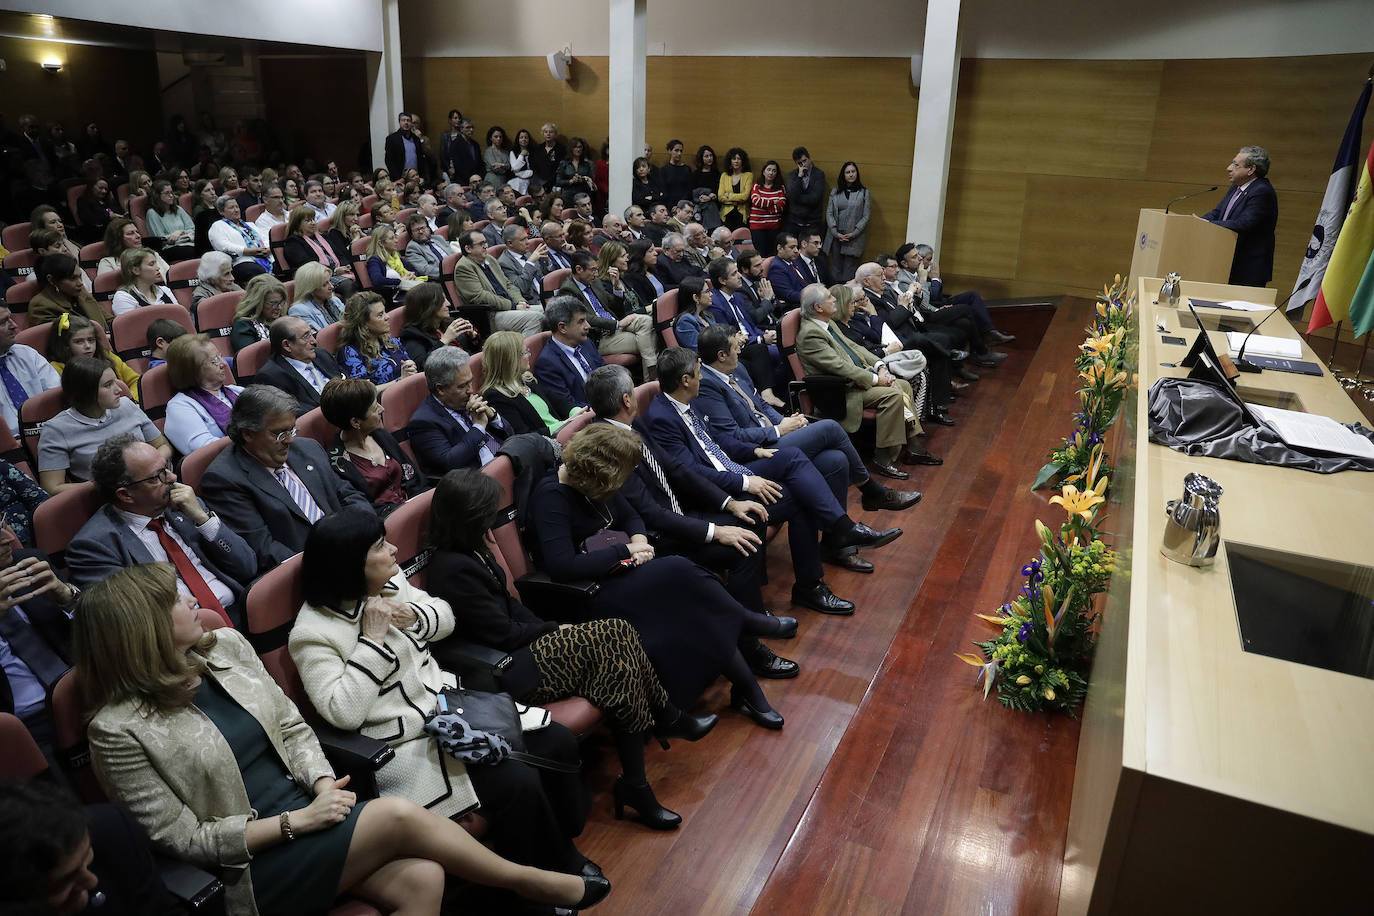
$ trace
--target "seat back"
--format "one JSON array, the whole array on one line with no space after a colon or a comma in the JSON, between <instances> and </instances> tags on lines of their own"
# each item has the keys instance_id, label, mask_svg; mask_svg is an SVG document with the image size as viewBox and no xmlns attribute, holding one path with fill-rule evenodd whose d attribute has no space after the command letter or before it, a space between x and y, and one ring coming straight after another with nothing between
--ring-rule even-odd
<instances>
[{"instance_id":1,"label":"seat back","mask_svg":"<svg viewBox=\"0 0 1374 916\"><path fill-rule=\"evenodd\" d=\"M482 468L482 473L496 481L501 488L500 511L488 537L498 548L511 585L530 571L531 562L522 542L516 521L516 508L514 504L514 466L506 455L498 455Z\"/></svg>"},{"instance_id":2,"label":"seat back","mask_svg":"<svg viewBox=\"0 0 1374 916\"><path fill-rule=\"evenodd\" d=\"M144 372L140 380L140 403L144 412L161 430L165 427L166 406L175 392L171 388L166 364L163 363Z\"/></svg>"},{"instance_id":3,"label":"seat back","mask_svg":"<svg viewBox=\"0 0 1374 916\"><path fill-rule=\"evenodd\" d=\"M588 410L578 414L562 426L558 431L556 437L559 442L566 445L577 433L595 419L595 414Z\"/></svg>"},{"instance_id":4,"label":"seat back","mask_svg":"<svg viewBox=\"0 0 1374 916\"><path fill-rule=\"evenodd\" d=\"M484 389L482 384L483 378L482 360L483 354L480 352L470 355L469 364L472 374L472 384L471 391L479 393Z\"/></svg>"},{"instance_id":5,"label":"seat back","mask_svg":"<svg viewBox=\"0 0 1374 916\"><path fill-rule=\"evenodd\" d=\"M799 382L805 378L807 374L797 352L796 343L801 317L801 310L794 308L784 313L781 319L779 339L781 351L793 379ZM798 401L795 405L803 414L814 415L815 406L809 393L800 384L793 384L792 391L796 394Z\"/></svg>"},{"instance_id":6,"label":"seat back","mask_svg":"<svg viewBox=\"0 0 1374 916\"><path fill-rule=\"evenodd\" d=\"M499 259L506 249L506 247L503 243L499 245L491 246L488 250L488 256L497 259Z\"/></svg>"},{"instance_id":7,"label":"seat back","mask_svg":"<svg viewBox=\"0 0 1374 916\"><path fill-rule=\"evenodd\" d=\"M188 311L178 304L161 303L142 307L115 317L110 328L114 351L136 371L140 371L147 366L151 351L146 339L147 328L154 320L165 318L175 321L194 334L195 329Z\"/></svg>"},{"instance_id":8,"label":"seat back","mask_svg":"<svg viewBox=\"0 0 1374 916\"><path fill-rule=\"evenodd\" d=\"M650 381L638 386L634 390L634 396L636 400L638 415L643 416L647 410L650 403L660 393L660 386L658 381Z\"/></svg>"},{"instance_id":9,"label":"seat back","mask_svg":"<svg viewBox=\"0 0 1374 916\"><path fill-rule=\"evenodd\" d=\"M418 209L414 207L408 207L399 211L396 216L396 222L400 225L405 225L409 219Z\"/></svg>"},{"instance_id":10,"label":"seat back","mask_svg":"<svg viewBox=\"0 0 1374 916\"><path fill-rule=\"evenodd\" d=\"M195 450L185 457L179 474L180 480L199 493L203 476L210 463L226 448L231 444L228 437L223 437Z\"/></svg>"},{"instance_id":11,"label":"seat back","mask_svg":"<svg viewBox=\"0 0 1374 916\"><path fill-rule=\"evenodd\" d=\"M552 331L544 331L526 338L525 342L530 354L529 361L532 368L534 366L543 348L553 336Z\"/></svg>"},{"instance_id":12,"label":"seat back","mask_svg":"<svg viewBox=\"0 0 1374 916\"><path fill-rule=\"evenodd\" d=\"M271 227L268 233L268 242L276 268L276 273L283 276L289 275L290 269L284 257L284 243L286 236L287 223L281 223Z\"/></svg>"},{"instance_id":13,"label":"seat back","mask_svg":"<svg viewBox=\"0 0 1374 916\"><path fill-rule=\"evenodd\" d=\"M444 257L441 266L441 274L440 279L446 295L454 309L462 308L462 300L457 290L454 276L456 265L461 255L457 253L452 253Z\"/></svg>"},{"instance_id":14,"label":"seat back","mask_svg":"<svg viewBox=\"0 0 1374 916\"><path fill-rule=\"evenodd\" d=\"M366 268L367 255L366 250L370 239L366 236L353 241L350 246L350 252L354 274L360 289L372 289L372 282Z\"/></svg>"},{"instance_id":15,"label":"seat back","mask_svg":"<svg viewBox=\"0 0 1374 916\"><path fill-rule=\"evenodd\" d=\"M338 432L338 428L324 418L321 408L317 407L304 413L297 418L296 426L299 435L313 440L326 449L332 444Z\"/></svg>"},{"instance_id":16,"label":"seat back","mask_svg":"<svg viewBox=\"0 0 1374 916\"><path fill-rule=\"evenodd\" d=\"M33 249L25 248L18 250L11 251L3 259L3 268L17 283L32 276L36 264L37 256Z\"/></svg>"},{"instance_id":17,"label":"seat back","mask_svg":"<svg viewBox=\"0 0 1374 916\"><path fill-rule=\"evenodd\" d=\"M405 324L405 309L402 305L388 310L387 315L389 327L389 332L392 337L399 339L404 328Z\"/></svg>"},{"instance_id":18,"label":"seat back","mask_svg":"<svg viewBox=\"0 0 1374 916\"><path fill-rule=\"evenodd\" d=\"M99 261L107 255L105 242L101 241L82 246L79 253L79 265L93 281L96 277Z\"/></svg>"},{"instance_id":19,"label":"seat back","mask_svg":"<svg viewBox=\"0 0 1374 916\"><path fill-rule=\"evenodd\" d=\"M70 542L91 517L101 508L102 501L95 484L90 481L65 489L41 503L34 512L35 546L48 555L54 569L65 569L65 550Z\"/></svg>"},{"instance_id":20,"label":"seat back","mask_svg":"<svg viewBox=\"0 0 1374 916\"><path fill-rule=\"evenodd\" d=\"M0 417L0 459L7 461L32 479L36 480L35 465L30 460L30 456L15 436L4 419Z\"/></svg>"},{"instance_id":21,"label":"seat back","mask_svg":"<svg viewBox=\"0 0 1374 916\"><path fill-rule=\"evenodd\" d=\"M0 780L26 780L48 770L48 762L27 728L19 718L9 713L0 713Z\"/></svg>"},{"instance_id":22,"label":"seat back","mask_svg":"<svg viewBox=\"0 0 1374 916\"><path fill-rule=\"evenodd\" d=\"M270 357L270 341L256 341L236 353L234 369L241 385L253 384L253 378Z\"/></svg>"},{"instance_id":23,"label":"seat back","mask_svg":"<svg viewBox=\"0 0 1374 916\"><path fill-rule=\"evenodd\" d=\"M199 284L198 273L201 259L195 258L170 264L166 284L180 304L189 311L191 306L194 289Z\"/></svg>"},{"instance_id":24,"label":"seat back","mask_svg":"<svg viewBox=\"0 0 1374 916\"><path fill-rule=\"evenodd\" d=\"M741 227L733 231L731 235L733 241L738 245L746 243L752 248L752 234L750 229L746 227Z\"/></svg>"},{"instance_id":25,"label":"seat back","mask_svg":"<svg viewBox=\"0 0 1374 916\"><path fill-rule=\"evenodd\" d=\"M425 569L434 550L427 543L427 529L434 490L430 489L412 498L392 512L387 518L385 524L388 540L397 550L396 559L403 573L412 585L423 588L426 582Z\"/></svg>"},{"instance_id":26,"label":"seat back","mask_svg":"<svg viewBox=\"0 0 1374 916\"><path fill-rule=\"evenodd\" d=\"M53 684L48 696L48 707L54 727L54 747L59 765L71 786L81 800L89 805L103 803L108 800L92 769L78 670L70 669Z\"/></svg>"},{"instance_id":27,"label":"seat back","mask_svg":"<svg viewBox=\"0 0 1374 916\"><path fill-rule=\"evenodd\" d=\"M47 348L54 322L49 321L41 324L26 327L17 334L15 343L31 347L46 358L47 354ZM108 337L106 341L108 347Z\"/></svg>"},{"instance_id":28,"label":"seat back","mask_svg":"<svg viewBox=\"0 0 1374 916\"><path fill-rule=\"evenodd\" d=\"M342 327L342 322L333 322L318 331L316 337L317 346L323 348L332 355L337 355L339 350Z\"/></svg>"},{"instance_id":29,"label":"seat back","mask_svg":"<svg viewBox=\"0 0 1374 916\"><path fill-rule=\"evenodd\" d=\"M132 198L129 204L129 215L141 236L147 237L146 216L149 204L149 199L147 195Z\"/></svg>"},{"instance_id":30,"label":"seat back","mask_svg":"<svg viewBox=\"0 0 1374 916\"><path fill-rule=\"evenodd\" d=\"M361 209L370 215L372 208L380 201L380 197L375 194L370 194L363 197L361 201Z\"/></svg>"},{"instance_id":31,"label":"seat back","mask_svg":"<svg viewBox=\"0 0 1374 916\"><path fill-rule=\"evenodd\" d=\"M297 705L303 716L310 720L318 720L319 716L309 700L297 669L287 649L289 634L303 602L301 586L301 555L297 554L264 574L251 587L245 600L245 619L246 635L256 650L264 666L286 695Z\"/></svg>"},{"instance_id":32,"label":"seat back","mask_svg":"<svg viewBox=\"0 0 1374 916\"><path fill-rule=\"evenodd\" d=\"M77 227L85 225L81 219L78 203L79 199L85 190L84 183L74 182L66 188L66 200L68 211Z\"/></svg>"},{"instance_id":33,"label":"seat back","mask_svg":"<svg viewBox=\"0 0 1374 916\"><path fill-rule=\"evenodd\" d=\"M390 385L382 392L383 422L384 428L393 434L409 453L410 449L407 441L408 435L406 428L414 412L429 394L425 375L421 372L401 379Z\"/></svg>"},{"instance_id":34,"label":"seat back","mask_svg":"<svg viewBox=\"0 0 1374 916\"><path fill-rule=\"evenodd\" d=\"M96 301L102 303L102 307L107 315L114 315L110 304L111 300L122 284L122 274L118 271L104 271L96 274L92 284L92 294Z\"/></svg>"},{"instance_id":35,"label":"seat back","mask_svg":"<svg viewBox=\"0 0 1374 916\"><path fill-rule=\"evenodd\" d=\"M21 221L5 227L0 235L0 243L7 251L14 252L29 247L29 237L34 227L27 221Z\"/></svg>"},{"instance_id":36,"label":"seat back","mask_svg":"<svg viewBox=\"0 0 1374 916\"><path fill-rule=\"evenodd\" d=\"M38 291L38 284L36 279L32 277L17 283L4 291L3 296L5 304L10 310L13 318L17 326L21 331L28 327L28 312L29 302Z\"/></svg>"},{"instance_id":37,"label":"seat back","mask_svg":"<svg viewBox=\"0 0 1374 916\"><path fill-rule=\"evenodd\" d=\"M197 310L195 322L198 331L206 333L222 355L227 358L233 356L229 338L238 304L244 293L240 290L223 293L219 293L202 300Z\"/></svg>"},{"instance_id":38,"label":"seat back","mask_svg":"<svg viewBox=\"0 0 1374 916\"><path fill-rule=\"evenodd\" d=\"M672 289L657 297L654 304L654 316L655 328L659 331L663 338L665 346L671 347L678 346L673 325L677 315L678 289Z\"/></svg>"},{"instance_id":39,"label":"seat back","mask_svg":"<svg viewBox=\"0 0 1374 916\"><path fill-rule=\"evenodd\" d=\"M246 222L253 223L266 209L264 204L256 204L248 207L244 212L243 217Z\"/></svg>"},{"instance_id":40,"label":"seat back","mask_svg":"<svg viewBox=\"0 0 1374 916\"><path fill-rule=\"evenodd\" d=\"M193 209L194 204L192 191L181 194L178 198L178 204L188 216L194 216Z\"/></svg>"},{"instance_id":41,"label":"seat back","mask_svg":"<svg viewBox=\"0 0 1374 916\"><path fill-rule=\"evenodd\" d=\"M45 421L60 413L63 408L62 391L59 386L41 392L28 398L21 406L18 412L20 429L20 438L32 459L37 467L38 443Z\"/></svg>"},{"instance_id":42,"label":"seat back","mask_svg":"<svg viewBox=\"0 0 1374 916\"><path fill-rule=\"evenodd\" d=\"M545 301L549 300L556 293L558 289L571 275L571 269L563 268L545 274L542 280L541 293L541 298Z\"/></svg>"}]
</instances>

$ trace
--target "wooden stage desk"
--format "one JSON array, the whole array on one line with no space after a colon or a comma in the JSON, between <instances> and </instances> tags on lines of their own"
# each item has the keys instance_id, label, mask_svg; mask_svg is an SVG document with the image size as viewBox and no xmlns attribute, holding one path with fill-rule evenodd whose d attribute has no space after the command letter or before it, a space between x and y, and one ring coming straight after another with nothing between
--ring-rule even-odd
<instances>
[{"instance_id":1,"label":"wooden stage desk","mask_svg":"<svg viewBox=\"0 0 1374 916\"><path fill-rule=\"evenodd\" d=\"M1109 521L1122 560L1109 592L1080 737L1059 912L1070 914L1372 913L1374 898L1368 878L1374 868L1374 680L1243 651L1226 547L1232 542L1374 567L1374 473L1347 471L1330 475L1183 454L1148 441L1145 394L1157 377L1188 374L1159 364L1181 360L1187 347L1163 344L1155 319L1190 344L1198 331L1179 319L1189 311L1155 303L1162 280L1142 277L1137 293L1140 333L1138 390L1124 405L1112 461L1118 466ZM1225 487L1220 504L1222 546L1212 568L1193 568L1166 559L1160 552L1167 501L1180 497L1184 475L1195 470ZM1363 417L1324 365L1321 378L1273 371L1241 375L1236 384L1264 404L1296 395L1303 409L1349 423ZM1182 294L1215 301L1242 299L1273 304L1275 291L1183 281ZM1349 633L1368 658L1374 652L1367 606L1364 627ZM1260 334L1298 338L1282 315L1265 322ZM1206 310L1206 314L1257 321L1268 313ZM1217 352L1226 353L1225 334L1211 333ZM1304 342L1302 359L1322 363Z\"/></svg>"}]
</instances>

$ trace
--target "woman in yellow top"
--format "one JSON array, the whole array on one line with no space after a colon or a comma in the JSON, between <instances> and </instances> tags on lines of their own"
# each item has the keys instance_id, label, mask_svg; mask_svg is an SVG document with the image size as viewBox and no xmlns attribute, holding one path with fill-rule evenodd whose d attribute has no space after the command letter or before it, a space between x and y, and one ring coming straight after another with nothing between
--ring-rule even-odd
<instances>
[{"instance_id":1,"label":"woman in yellow top","mask_svg":"<svg viewBox=\"0 0 1374 916\"><path fill-rule=\"evenodd\" d=\"M747 153L741 147L730 148L726 155L726 171L721 177L717 195L719 202L722 221L732 230L748 225L750 193L754 182Z\"/></svg>"},{"instance_id":2,"label":"woman in yellow top","mask_svg":"<svg viewBox=\"0 0 1374 916\"><path fill-rule=\"evenodd\" d=\"M131 369L120 357L108 350L94 323L81 314L63 313L52 323L47 346L47 353L51 365L60 377L66 364L73 356L88 356L104 360L115 373L116 377L127 386L134 399L141 402L139 388L140 374Z\"/></svg>"}]
</instances>

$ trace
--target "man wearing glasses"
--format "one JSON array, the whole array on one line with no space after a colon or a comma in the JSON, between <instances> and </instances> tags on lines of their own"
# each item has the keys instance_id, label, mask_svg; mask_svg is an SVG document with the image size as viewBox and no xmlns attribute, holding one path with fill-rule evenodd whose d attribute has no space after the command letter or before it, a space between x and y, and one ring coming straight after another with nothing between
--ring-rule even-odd
<instances>
[{"instance_id":1,"label":"man wearing glasses","mask_svg":"<svg viewBox=\"0 0 1374 916\"><path fill-rule=\"evenodd\" d=\"M92 463L92 477L106 504L85 524L66 550L70 575L79 586L100 581L120 569L142 563L169 562L177 569L179 591L194 596L201 607L219 612L236 627L242 624L242 603L247 584L255 577L259 564L247 542L208 509L191 488L178 480L169 462L152 446L127 434L111 438L100 447Z\"/></svg>"},{"instance_id":2,"label":"man wearing glasses","mask_svg":"<svg viewBox=\"0 0 1374 916\"><path fill-rule=\"evenodd\" d=\"M232 529L240 534L256 554L259 569L269 569L300 552L314 523L323 516L354 505L371 509L370 501L332 471L326 452L317 442L296 436L297 401L291 395L267 385L253 385L242 391L233 407L227 432L232 444L216 457L205 472L201 489L210 505Z\"/></svg>"},{"instance_id":3,"label":"man wearing glasses","mask_svg":"<svg viewBox=\"0 0 1374 916\"><path fill-rule=\"evenodd\" d=\"M303 318L288 315L275 320L269 327L269 336L271 356L255 376L255 382L277 388L294 397L298 403L298 411L302 413L319 406L321 393L328 380L341 377L342 373L334 357L317 345L315 332Z\"/></svg>"}]
</instances>

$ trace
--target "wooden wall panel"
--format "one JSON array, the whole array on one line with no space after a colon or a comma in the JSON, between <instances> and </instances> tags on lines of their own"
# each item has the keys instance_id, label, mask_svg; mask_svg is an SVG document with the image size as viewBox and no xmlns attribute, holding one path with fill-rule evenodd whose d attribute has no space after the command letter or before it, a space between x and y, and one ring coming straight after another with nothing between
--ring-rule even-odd
<instances>
[{"instance_id":1,"label":"wooden wall panel","mask_svg":"<svg viewBox=\"0 0 1374 916\"><path fill-rule=\"evenodd\" d=\"M1137 210L1225 179L1224 166L1242 144L1257 143L1270 148L1280 208L1274 283L1282 296L1291 289L1341 134L1368 67L1367 54L1281 59L1132 61L968 60L961 69L941 262L953 286L980 288L988 295L1092 294L1115 273L1127 271ZM916 103L905 58L649 57L646 132L660 163L667 138L680 137L692 150L705 141L721 152L738 143L758 165L772 157L786 164L793 144L806 144L831 181L844 159L858 160L877 203L867 253L891 251L904 240ZM510 129L555 117L565 132L580 132L597 145L606 133L606 58L579 58L576 85L553 84L541 58L424 59L406 64L422 78L408 82L407 104L426 112L434 126L454 103L473 115L482 131L495 119ZM1183 212L1204 212L1220 198L1220 191L1183 204Z\"/></svg>"},{"instance_id":2,"label":"wooden wall panel","mask_svg":"<svg viewBox=\"0 0 1374 916\"><path fill-rule=\"evenodd\" d=\"M293 162L312 156L321 166L333 158L345 172L356 167L359 149L366 139L365 126L369 118L367 77L364 57L360 54L348 57L265 57L260 60L261 94L267 118L276 130L285 155Z\"/></svg>"}]
</instances>

